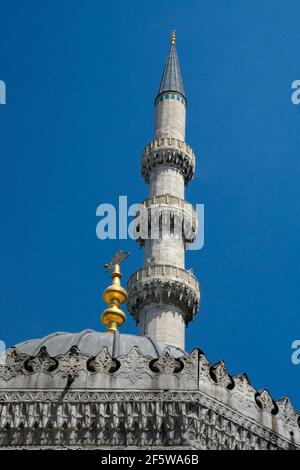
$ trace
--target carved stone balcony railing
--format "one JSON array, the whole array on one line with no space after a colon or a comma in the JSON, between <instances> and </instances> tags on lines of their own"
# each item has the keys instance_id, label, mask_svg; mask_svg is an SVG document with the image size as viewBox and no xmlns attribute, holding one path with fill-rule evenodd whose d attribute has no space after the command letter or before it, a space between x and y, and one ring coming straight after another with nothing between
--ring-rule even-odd
<instances>
[{"instance_id":1,"label":"carved stone balcony railing","mask_svg":"<svg viewBox=\"0 0 300 470\"><path fill-rule=\"evenodd\" d=\"M127 286L129 299L127 306L128 310L132 313L137 321L139 321L139 315L142 308L151 303L171 305L181 310L186 323L192 320L198 309L200 298L200 291L199 284L195 276L189 271L175 266L167 265L154 265L145 267L136 272L129 278Z\"/></svg>"},{"instance_id":2,"label":"carved stone balcony railing","mask_svg":"<svg viewBox=\"0 0 300 470\"><path fill-rule=\"evenodd\" d=\"M149 183L150 175L154 168L159 165L166 165L174 167L182 173L186 184L192 179L195 171L195 156L191 147L184 142L174 138L162 138L153 141L145 147L142 156L142 167L141 169L142 175L147 183Z\"/></svg>"},{"instance_id":3,"label":"carved stone balcony railing","mask_svg":"<svg viewBox=\"0 0 300 470\"><path fill-rule=\"evenodd\" d=\"M170 235L174 234L178 238L183 239L185 243L191 243L195 241L198 223L196 212L191 204L182 199L166 194L146 199L140 206L137 212L136 225L136 239L142 246L147 239L158 238L157 234L166 235Z\"/></svg>"},{"instance_id":4,"label":"carved stone balcony railing","mask_svg":"<svg viewBox=\"0 0 300 470\"><path fill-rule=\"evenodd\" d=\"M155 204L165 204L178 206L183 209L189 212L193 212L194 210L192 204L189 203L183 199L167 194L163 194L165 195L160 195L149 198L144 201L143 204L147 208Z\"/></svg>"},{"instance_id":5,"label":"carved stone balcony railing","mask_svg":"<svg viewBox=\"0 0 300 470\"><path fill-rule=\"evenodd\" d=\"M140 281L144 280L151 277L167 277L187 283L190 286L196 290L194 291L200 292L199 284L196 277L189 271L175 266L167 265L155 265L153 266L148 266L142 268L136 272L129 278L128 282L127 287L130 288L135 284Z\"/></svg>"}]
</instances>

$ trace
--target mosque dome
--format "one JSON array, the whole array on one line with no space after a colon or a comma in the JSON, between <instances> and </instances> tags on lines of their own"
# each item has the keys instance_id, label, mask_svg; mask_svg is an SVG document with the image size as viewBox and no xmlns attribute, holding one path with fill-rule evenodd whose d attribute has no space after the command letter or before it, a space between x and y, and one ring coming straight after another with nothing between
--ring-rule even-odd
<instances>
[{"instance_id":1,"label":"mosque dome","mask_svg":"<svg viewBox=\"0 0 300 470\"><path fill-rule=\"evenodd\" d=\"M149 336L140 336L129 334L122 334L117 331L114 333L100 332L89 329L77 333L61 332L56 332L48 335L40 339L33 339L25 341L15 345L15 349L19 352L31 356L36 356L42 348L46 349L47 353L52 357L63 355L75 347L83 354L95 356L104 348L106 348L111 357L124 356L128 354L133 348L138 348L141 354L154 358L158 358L167 347L175 358L185 355L183 350L175 346L159 343Z\"/></svg>"},{"instance_id":2,"label":"mosque dome","mask_svg":"<svg viewBox=\"0 0 300 470\"><path fill-rule=\"evenodd\" d=\"M100 390L129 389L137 387L156 388L172 386L176 388L183 372L188 373L190 362L186 353L179 347L158 342L150 336L140 336L129 334L120 334L118 330L114 332L99 332L89 329L76 333L56 332L42 338L28 340L15 345L6 351L4 359L0 364L0 393L3 386L18 390L61 390L80 390L93 391ZM174 372L173 381L164 373L165 369Z\"/></svg>"}]
</instances>

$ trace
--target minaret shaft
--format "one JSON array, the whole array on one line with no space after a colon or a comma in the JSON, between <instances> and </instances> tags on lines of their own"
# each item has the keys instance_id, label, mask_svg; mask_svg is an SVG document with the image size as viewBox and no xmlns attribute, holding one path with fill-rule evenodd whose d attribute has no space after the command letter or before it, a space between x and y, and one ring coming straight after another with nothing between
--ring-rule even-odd
<instances>
[{"instance_id":1,"label":"minaret shaft","mask_svg":"<svg viewBox=\"0 0 300 470\"><path fill-rule=\"evenodd\" d=\"M186 113L186 108L182 104L180 95L176 94L166 94L159 97L156 104L155 115L155 120L154 135L155 139L159 139L163 137L172 137L180 140L185 141Z\"/></svg>"},{"instance_id":2,"label":"minaret shaft","mask_svg":"<svg viewBox=\"0 0 300 470\"><path fill-rule=\"evenodd\" d=\"M184 200L184 179L181 173L176 169L169 166L160 165L151 173L149 185L150 187L150 197L157 196L164 194L168 194L179 198Z\"/></svg>"},{"instance_id":3,"label":"minaret shaft","mask_svg":"<svg viewBox=\"0 0 300 470\"><path fill-rule=\"evenodd\" d=\"M140 334L143 335L152 337L157 341L163 343L177 346L184 350L185 346L185 326L183 312L173 306L154 304L148 306L141 310L140 319Z\"/></svg>"},{"instance_id":4,"label":"minaret shaft","mask_svg":"<svg viewBox=\"0 0 300 470\"><path fill-rule=\"evenodd\" d=\"M140 334L153 337L158 341L168 344L172 344L184 349L185 345L185 328L184 317L182 311L171 304L167 305L162 305L155 303L146 306L141 310L140 317ZM151 233L152 238L145 241L145 247L144 266L150 265L150 260L154 260L153 265L170 265L184 268L185 262L185 246L183 238L181 234L173 234L168 230L170 225L166 220L165 234L159 232L159 227ZM176 99L175 94L164 94L156 101L155 112L155 128L154 137L156 141L162 138L175 138L181 141L185 141L185 108L184 104ZM184 177L177 169L167 165L159 165L152 173L150 177L150 197L154 197L168 194L183 200L184 198ZM168 99L164 99L167 95ZM168 98L172 96L175 98Z\"/></svg>"}]
</instances>

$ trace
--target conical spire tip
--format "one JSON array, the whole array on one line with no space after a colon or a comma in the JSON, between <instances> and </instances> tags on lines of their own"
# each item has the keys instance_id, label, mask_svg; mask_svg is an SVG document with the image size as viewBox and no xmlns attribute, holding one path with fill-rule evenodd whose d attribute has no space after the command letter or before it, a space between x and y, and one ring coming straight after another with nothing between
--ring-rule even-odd
<instances>
[{"instance_id":1,"label":"conical spire tip","mask_svg":"<svg viewBox=\"0 0 300 470\"><path fill-rule=\"evenodd\" d=\"M175 45L176 39L176 33L174 28L171 32L171 45L166 63L160 85L157 97L156 98L165 92L173 92L181 94L185 99L185 94L183 86L182 80L178 58Z\"/></svg>"}]
</instances>

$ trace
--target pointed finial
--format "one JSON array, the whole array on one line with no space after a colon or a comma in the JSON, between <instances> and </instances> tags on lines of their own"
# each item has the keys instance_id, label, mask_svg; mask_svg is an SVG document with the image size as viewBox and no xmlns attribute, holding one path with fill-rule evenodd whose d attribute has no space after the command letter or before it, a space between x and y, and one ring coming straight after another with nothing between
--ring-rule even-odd
<instances>
[{"instance_id":1,"label":"pointed finial","mask_svg":"<svg viewBox=\"0 0 300 470\"><path fill-rule=\"evenodd\" d=\"M104 310L101 319L102 323L107 327L107 332L113 332L117 331L118 327L124 324L126 317L125 313L118 307L128 300L127 292L121 285L120 281L122 276L120 270L120 263L129 256L129 252L118 251L109 263L104 266L105 271L112 269L111 279L113 284L106 288L103 294L103 301L108 304L108 308Z\"/></svg>"},{"instance_id":2,"label":"pointed finial","mask_svg":"<svg viewBox=\"0 0 300 470\"><path fill-rule=\"evenodd\" d=\"M174 30L172 30L171 35L171 45L175 45L176 41L176 31Z\"/></svg>"}]
</instances>

